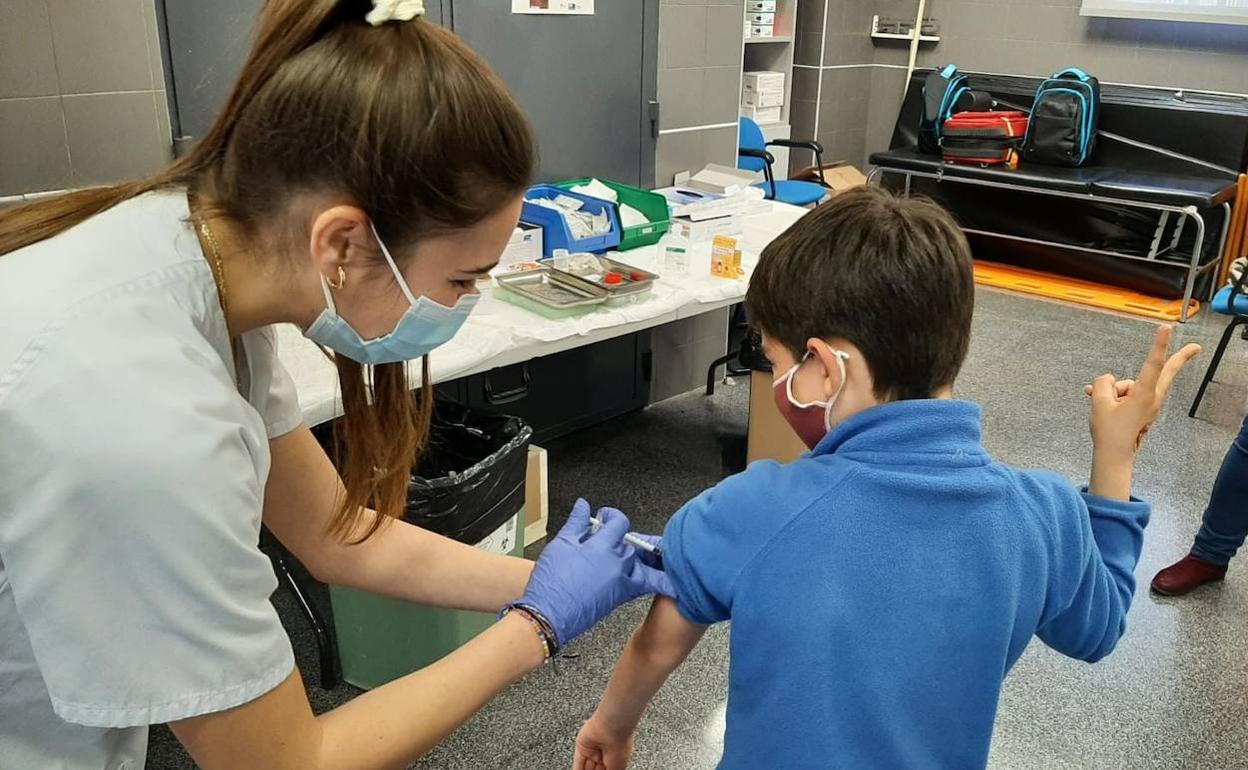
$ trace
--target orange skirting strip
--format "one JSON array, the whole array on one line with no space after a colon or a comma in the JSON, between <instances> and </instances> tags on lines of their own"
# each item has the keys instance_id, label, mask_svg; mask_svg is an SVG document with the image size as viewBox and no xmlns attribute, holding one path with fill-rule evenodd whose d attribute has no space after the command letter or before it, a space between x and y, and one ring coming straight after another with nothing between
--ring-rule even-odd
<instances>
[{"instance_id":1,"label":"orange skirting strip","mask_svg":"<svg viewBox=\"0 0 1248 770\"><path fill-rule=\"evenodd\" d=\"M1218 285L1223 286L1228 282L1230 265L1237 258L1244 255L1245 227L1248 222L1248 175L1240 174L1238 178L1238 186L1236 199L1232 214L1232 225L1229 232L1221 266L1218 275Z\"/></svg>"},{"instance_id":2,"label":"orange skirting strip","mask_svg":"<svg viewBox=\"0 0 1248 770\"><path fill-rule=\"evenodd\" d=\"M1031 270L976 260L974 264L975 282L982 285L1164 321L1177 321L1181 318L1182 300L1166 300L1118 288ZM1200 310L1200 302L1191 299L1189 319Z\"/></svg>"}]
</instances>

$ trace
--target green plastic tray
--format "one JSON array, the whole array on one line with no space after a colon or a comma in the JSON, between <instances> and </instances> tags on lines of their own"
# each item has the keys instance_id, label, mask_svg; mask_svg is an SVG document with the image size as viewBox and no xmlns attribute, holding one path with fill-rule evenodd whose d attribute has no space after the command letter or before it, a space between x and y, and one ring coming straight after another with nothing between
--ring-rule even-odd
<instances>
[{"instance_id":1,"label":"green plastic tray","mask_svg":"<svg viewBox=\"0 0 1248 770\"><path fill-rule=\"evenodd\" d=\"M662 195L636 187L604 179L599 179L603 184L616 192L619 197L619 204L628 205L638 210L650 220L648 224L622 228L622 237L619 250L624 251L657 243L669 231L671 224L667 201ZM589 183L592 178L578 178L557 182L555 186L566 190Z\"/></svg>"}]
</instances>

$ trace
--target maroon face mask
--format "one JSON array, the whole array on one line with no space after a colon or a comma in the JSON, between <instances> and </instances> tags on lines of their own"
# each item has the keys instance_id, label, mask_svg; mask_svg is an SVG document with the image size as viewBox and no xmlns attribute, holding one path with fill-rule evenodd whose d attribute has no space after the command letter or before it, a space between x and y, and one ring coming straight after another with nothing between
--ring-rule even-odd
<instances>
[{"instance_id":1,"label":"maroon face mask","mask_svg":"<svg viewBox=\"0 0 1248 770\"><path fill-rule=\"evenodd\" d=\"M773 383L773 398L780 413L807 447L812 450L832 427L831 412L844 386L846 378L845 360L849 360L849 355L839 350L831 350L840 369L841 383L831 398L825 402L816 401L807 403L797 402L792 391L792 380L797 371L810 357L810 352Z\"/></svg>"}]
</instances>

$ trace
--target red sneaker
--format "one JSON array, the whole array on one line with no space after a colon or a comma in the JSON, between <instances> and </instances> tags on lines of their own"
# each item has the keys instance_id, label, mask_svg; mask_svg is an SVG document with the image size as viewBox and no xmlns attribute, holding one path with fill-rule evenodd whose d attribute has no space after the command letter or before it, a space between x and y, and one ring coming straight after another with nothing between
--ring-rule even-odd
<instances>
[{"instance_id":1,"label":"red sneaker","mask_svg":"<svg viewBox=\"0 0 1248 770\"><path fill-rule=\"evenodd\" d=\"M1211 564L1192 555L1188 555L1175 564L1160 571L1153 580L1151 586L1153 592L1165 596L1182 596L1207 583L1223 581L1228 567Z\"/></svg>"}]
</instances>

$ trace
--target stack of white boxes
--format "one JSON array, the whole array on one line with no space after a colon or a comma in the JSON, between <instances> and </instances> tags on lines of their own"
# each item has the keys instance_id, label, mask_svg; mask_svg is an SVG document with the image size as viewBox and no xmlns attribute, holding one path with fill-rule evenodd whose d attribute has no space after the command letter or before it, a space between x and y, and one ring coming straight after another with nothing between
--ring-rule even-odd
<instances>
[{"instance_id":1,"label":"stack of white boxes","mask_svg":"<svg viewBox=\"0 0 1248 770\"><path fill-rule=\"evenodd\" d=\"M744 73L741 107L741 114L752 119L758 124L777 123L781 121L785 95L785 76L783 72L756 71Z\"/></svg>"},{"instance_id":2,"label":"stack of white boxes","mask_svg":"<svg viewBox=\"0 0 1248 770\"><path fill-rule=\"evenodd\" d=\"M777 7L777 0L746 0L746 12L747 18L746 29L747 37L758 38L769 38L775 36L775 31Z\"/></svg>"}]
</instances>

